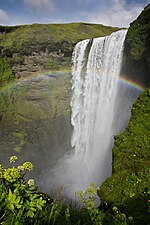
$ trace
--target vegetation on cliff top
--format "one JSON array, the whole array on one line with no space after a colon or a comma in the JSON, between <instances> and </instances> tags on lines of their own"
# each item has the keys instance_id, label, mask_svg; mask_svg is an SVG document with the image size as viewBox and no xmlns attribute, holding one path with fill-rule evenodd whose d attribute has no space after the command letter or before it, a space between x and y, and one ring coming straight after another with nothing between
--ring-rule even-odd
<instances>
[{"instance_id":1,"label":"vegetation on cliff top","mask_svg":"<svg viewBox=\"0 0 150 225\"><path fill-rule=\"evenodd\" d=\"M0 43L1 41L0 47L4 54L8 51L12 52L13 51L18 52L22 51L24 47L30 46L34 47L39 44L39 45L43 45L46 46L49 44L53 44L65 42L72 43L76 43L81 40L91 38L102 36L105 36L110 34L114 31L118 30L120 28L115 28L98 24L78 23L73 23L69 24L39 24L27 25L17 26L16 29L8 29L8 27L0 27L1 34L0 35Z\"/></svg>"},{"instance_id":2,"label":"vegetation on cliff top","mask_svg":"<svg viewBox=\"0 0 150 225\"><path fill-rule=\"evenodd\" d=\"M150 223L150 163L150 98L150 88L142 94L141 94L133 106L132 111L132 116L128 126L125 132L115 137L115 144L113 150L113 172L112 176L105 181L100 187L99 192L103 204L114 205L123 209L123 210L128 216L132 216L136 225L146 224Z\"/></svg>"},{"instance_id":3,"label":"vegetation on cliff top","mask_svg":"<svg viewBox=\"0 0 150 225\"><path fill-rule=\"evenodd\" d=\"M9 29L6 27L0 26L0 49L2 55L10 55L14 52L23 53L30 50L25 48L31 47L31 50L42 50L42 48L50 47L52 51L58 48L65 48L66 43L71 43L75 45L80 40L92 38L101 36L105 36L110 34L114 31L118 30L120 28L115 28L98 24L78 23L72 23L70 24L41 24L25 25L14 27L14 29Z\"/></svg>"},{"instance_id":4,"label":"vegetation on cliff top","mask_svg":"<svg viewBox=\"0 0 150 225\"><path fill-rule=\"evenodd\" d=\"M139 16L134 22L130 24L130 28L128 30L127 36L127 40L129 44L131 51L131 56L134 60L138 60L143 57L145 57L145 56L150 58L150 3L143 11Z\"/></svg>"},{"instance_id":5,"label":"vegetation on cliff top","mask_svg":"<svg viewBox=\"0 0 150 225\"><path fill-rule=\"evenodd\" d=\"M78 23L71 23L69 24L41 24L25 25L13 27L8 27L0 26L0 57L8 57L11 63L14 75L18 78L35 74L42 74L50 70L57 70L71 69L71 58L74 47L76 43L84 39L89 39L91 38L109 35L113 32L118 30L120 28L115 28L98 24Z\"/></svg>"}]
</instances>

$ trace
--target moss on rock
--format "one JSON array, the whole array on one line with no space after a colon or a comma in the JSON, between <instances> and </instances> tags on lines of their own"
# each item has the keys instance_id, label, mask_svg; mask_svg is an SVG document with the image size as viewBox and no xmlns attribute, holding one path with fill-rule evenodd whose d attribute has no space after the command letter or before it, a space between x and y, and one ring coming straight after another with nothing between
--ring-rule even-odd
<instances>
[{"instance_id":1,"label":"moss on rock","mask_svg":"<svg viewBox=\"0 0 150 225\"><path fill-rule=\"evenodd\" d=\"M128 30L127 36L127 40L130 46L130 50L131 56L133 59L134 60L139 60L141 57L150 56L150 41L149 43L150 37L150 3L143 11L139 16L134 22L130 24L130 28Z\"/></svg>"},{"instance_id":2,"label":"moss on rock","mask_svg":"<svg viewBox=\"0 0 150 225\"><path fill-rule=\"evenodd\" d=\"M121 207L127 215L131 215L135 218L136 224L148 224L149 218L149 212L150 186L150 106L150 87L148 90L141 94L133 106L132 111L132 116L126 131L119 135L115 136L115 142L113 150L113 173L111 177L107 178L105 182L100 186L98 193L99 194L103 204L112 204Z\"/></svg>"},{"instance_id":3,"label":"moss on rock","mask_svg":"<svg viewBox=\"0 0 150 225\"><path fill-rule=\"evenodd\" d=\"M142 12L135 21L130 24L125 41L124 56L124 61L122 71L122 76L125 77L130 80L141 85L147 89L150 85L150 75L149 77L150 71L150 3Z\"/></svg>"}]
</instances>

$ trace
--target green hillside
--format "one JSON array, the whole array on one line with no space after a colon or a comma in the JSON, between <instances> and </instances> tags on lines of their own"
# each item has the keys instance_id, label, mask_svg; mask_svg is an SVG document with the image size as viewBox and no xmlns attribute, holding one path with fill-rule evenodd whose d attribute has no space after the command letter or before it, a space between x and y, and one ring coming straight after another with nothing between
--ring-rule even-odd
<instances>
[{"instance_id":1,"label":"green hillside","mask_svg":"<svg viewBox=\"0 0 150 225\"><path fill-rule=\"evenodd\" d=\"M150 89L141 94L133 106L132 111L132 116L126 131L119 135L115 136L115 142L113 150L113 174L103 183L98 192L103 203L103 205L114 205L122 209L125 214L134 218L134 224L138 225L150 224L149 210L150 208L150 106Z\"/></svg>"},{"instance_id":2,"label":"green hillside","mask_svg":"<svg viewBox=\"0 0 150 225\"><path fill-rule=\"evenodd\" d=\"M8 51L6 50L15 51L19 51L23 49L25 45L30 44L28 45L44 44L45 46L50 43L59 43L65 42L72 43L76 43L81 40L91 38L102 36L105 36L110 34L114 31L118 30L118 28L114 28L98 24L78 23L74 23L70 24L36 24L30 25L16 26L18 27L12 29L8 29L8 27L0 27L1 34L0 37L1 44L0 45L4 52Z\"/></svg>"},{"instance_id":3,"label":"green hillside","mask_svg":"<svg viewBox=\"0 0 150 225\"><path fill-rule=\"evenodd\" d=\"M5 61L9 62L12 69L12 77L13 75L17 78L23 77L35 74L43 74L50 70L66 70L71 69L71 61L72 53L76 43L82 40L87 39L109 35L113 32L118 30L120 28L115 28L98 24L78 23L73 23L69 24L41 24L25 25L13 27L8 27L0 26L0 57L6 57L10 59ZM1 73L0 76L4 76ZM0 79L1 80L5 78Z\"/></svg>"}]
</instances>

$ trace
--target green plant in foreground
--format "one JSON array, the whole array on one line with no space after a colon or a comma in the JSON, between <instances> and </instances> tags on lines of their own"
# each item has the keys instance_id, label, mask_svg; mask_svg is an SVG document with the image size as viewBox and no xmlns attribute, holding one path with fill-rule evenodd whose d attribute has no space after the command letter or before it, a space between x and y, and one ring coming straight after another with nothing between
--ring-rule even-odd
<instances>
[{"instance_id":1,"label":"green plant in foreground","mask_svg":"<svg viewBox=\"0 0 150 225\"><path fill-rule=\"evenodd\" d=\"M112 205L108 208L96 208L95 203L97 192L96 185L93 183L91 183L87 190L78 192L78 196L81 198L82 207L80 208L73 207L71 204L65 205L64 202L60 198L60 191L57 195L53 201L50 196L38 192L34 185L34 180L30 178L27 182L23 178L25 172L33 169L32 163L28 162L23 163L22 165L16 166L15 165L17 158L16 156L12 156L10 159L11 168L6 168L2 165L0 165L0 224L5 225L44 225L110 225L135 225L133 217L125 214L122 209L115 205Z\"/></svg>"},{"instance_id":2,"label":"green plant in foreground","mask_svg":"<svg viewBox=\"0 0 150 225\"><path fill-rule=\"evenodd\" d=\"M45 205L46 202L40 193L38 193L34 185L34 181L35 180L31 179L27 182L23 179L23 176L26 171L30 171L34 168L33 167L32 163L28 162L26 162L21 165L17 167L14 166L10 168L4 168L1 164L0 167L0 181L1 179L0 188L0 223L3 224L23 224L23 221L28 219L28 218L32 219L38 212L42 210ZM10 163L14 164L17 159L16 155L12 157L10 157Z\"/></svg>"},{"instance_id":3,"label":"green plant in foreground","mask_svg":"<svg viewBox=\"0 0 150 225\"><path fill-rule=\"evenodd\" d=\"M83 204L88 213L93 224L98 225L98 224L101 225L102 223L103 217L104 217L103 213L98 210L98 208L96 208L95 203L96 197L95 197L97 194L96 185L95 183L91 183L87 190L85 191L80 191L79 190L78 195L81 199L81 201Z\"/></svg>"}]
</instances>

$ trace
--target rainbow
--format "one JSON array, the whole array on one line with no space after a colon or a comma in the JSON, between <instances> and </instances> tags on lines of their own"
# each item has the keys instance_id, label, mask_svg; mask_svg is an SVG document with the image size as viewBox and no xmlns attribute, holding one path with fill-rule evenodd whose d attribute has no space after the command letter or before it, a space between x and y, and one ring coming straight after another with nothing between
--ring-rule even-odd
<instances>
[{"instance_id":1,"label":"rainbow","mask_svg":"<svg viewBox=\"0 0 150 225\"><path fill-rule=\"evenodd\" d=\"M8 89L13 86L14 86L20 82L21 81L25 80L34 79L36 76L36 78L41 76L45 76L49 74L49 75L53 74L51 75L56 75L56 76L67 74L71 74L71 70L67 69L63 70L55 71L46 71L48 72L44 74L40 74L36 75L38 74L29 77L23 78L19 80L16 83L15 81L11 82L7 85L3 87L2 87L0 91L5 90L3 89ZM143 91L147 88L145 88L141 85L137 83L136 82L129 79L130 78L122 77L120 75L118 82L120 82L126 85L130 85L128 86L138 89L139 91Z\"/></svg>"},{"instance_id":2,"label":"rainbow","mask_svg":"<svg viewBox=\"0 0 150 225\"><path fill-rule=\"evenodd\" d=\"M123 77L119 77L119 81L124 83L125 84L126 84L137 89L141 91L144 91L145 89L142 85L135 83L137 82L132 81L127 78Z\"/></svg>"}]
</instances>

